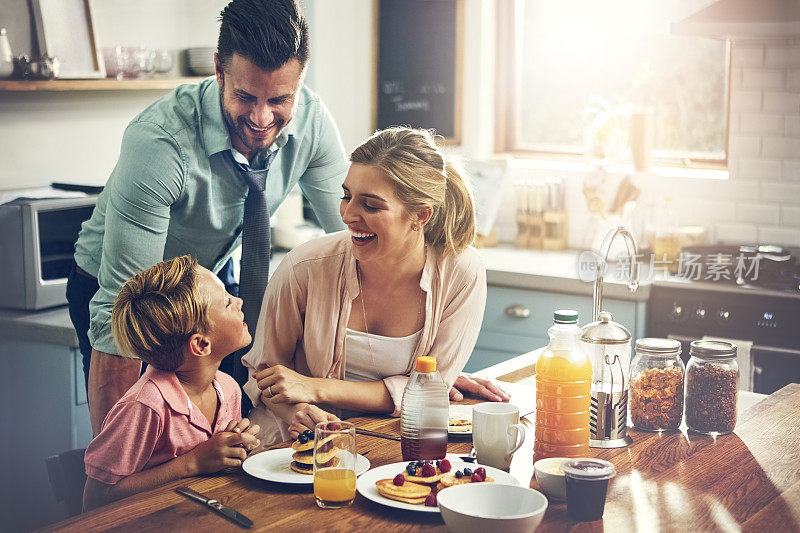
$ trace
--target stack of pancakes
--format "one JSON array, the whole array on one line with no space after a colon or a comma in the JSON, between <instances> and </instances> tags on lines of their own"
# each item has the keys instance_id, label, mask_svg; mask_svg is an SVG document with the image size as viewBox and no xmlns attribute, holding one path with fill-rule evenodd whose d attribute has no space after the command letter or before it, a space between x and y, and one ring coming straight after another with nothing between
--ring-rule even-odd
<instances>
[{"instance_id":1,"label":"stack of pancakes","mask_svg":"<svg viewBox=\"0 0 800 533\"><path fill-rule=\"evenodd\" d=\"M449 473L443 476L442 476L436 486L437 492L443 489L451 486L463 484L472 483L471 476L462 476L461 478L457 478L453 473ZM493 478L487 476L483 482L494 482Z\"/></svg>"},{"instance_id":2,"label":"stack of pancakes","mask_svg":"<svg viewBox=\"0 0 800 533\"><path fill-rule=\"evenodd\" d=\"M426 498L431 492L431 486L407 481L401 486L394 485L393 479L381 479L376 482L376 486L379 494L384 497L405 503L412 504L423 504Z\"/></svg>"},{"instance_id":3,"label":"stack of pancakes","mask_svg":"<svg viewBox=\"0 0 800 533\"><path fill-rule=\"evenodd\" d=\"M445 474L439 468L435 468L435 475L426 477L421 476L422 467L417 467L414 475L409 474L405 469L402 474L405 479L403 485L399 486L395 485L392 479L384 479L376 481L376 487L380 495L387 498L411 504L423 504L426 498L431 492L433 488Z\"/></svg>"},{"instance_id":4,"label":"stack of pancakes","mask_svg":"<svg viewBox=\"0 0 800 533\"><path fill-rule=\"evenodd\" d=\"M427 477L421 477L421 467L417 467L415 475L410 475L405 469L402 473L405 480L402 486L395 485L392 479L381 479L376 482L377 491L382 496L394 500L412 504L424 504L426 498L432 491L437 492L451 486L462 484L471 483L471 477L467 475L457 478L453 472L443 473L437 466L435 475ZM485 482L494 482L493 478L486 477Z\"/></svg>"},{"instance_id":5,"label":"stack of pancakes","mask_svg":"<svg viewBox=\"0 0 800 533\"><path fill-rule=\"evenodd\" d=\"M291 469L299 473L306 474L313 474L314 457L314 441L311 440L301 444L297 439L292 445L292 449L296 452L292 456L293 460L290 465ZM340 460L336 455L341 450L331 442L336 436L329 436L322 440L318 446L317 457L317 464L321 467L332 467L337 466Z\"/></svg>"},{"instance_id":6,"label":"stack of pancakes","mask_svg":"<svg viewBox=\"0 0 800 533\"><path fill-rule=\"evenodd\" d=\"M450 417L448 425L448 432L452 434L455 433L472 433L472 420L465 418L460 418Z\"/></svg>"}]
</instances>

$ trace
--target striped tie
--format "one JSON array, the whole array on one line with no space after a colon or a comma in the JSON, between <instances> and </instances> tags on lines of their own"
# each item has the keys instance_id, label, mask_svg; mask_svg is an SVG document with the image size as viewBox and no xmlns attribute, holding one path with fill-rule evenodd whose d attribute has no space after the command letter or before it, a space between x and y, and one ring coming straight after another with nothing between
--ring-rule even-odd
<instances>
[{"instance_id":1,"label":"striped tie","mask_svg":"<svg viewBox=\"0 0 800 533\"><path fill-rule=\"evenodd\" d=\"M249 189L245 200L242 230L242 251L239 284L239 297L243 299L242 309L245 321L252 336L254 336L262 302L269 275L270 243L270 215L265 190L268 171L277 154L277 150L269 154L263 170L253 170L248 165L240 163L234 159L231 153L231 158L247 184ZM249 351L250 346L234 353L233 376L240 385L244 384L248 377L247 369L241 363L241 357Z\"/></svg>"}]
</instances>

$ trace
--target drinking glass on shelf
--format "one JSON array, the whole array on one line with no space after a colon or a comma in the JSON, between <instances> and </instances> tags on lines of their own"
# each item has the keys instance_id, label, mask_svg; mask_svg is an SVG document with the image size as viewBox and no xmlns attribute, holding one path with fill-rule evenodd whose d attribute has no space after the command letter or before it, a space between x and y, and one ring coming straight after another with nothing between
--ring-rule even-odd
<instances>
[{"instance_id":1,"label":"drinking glass on shelf","mask_svg":"<svg viewBox=\"0 0 800 533\"><path fill-rule=\"evenodd\" d=\"M356 460L355 435L355 426L350 422L322 422L317 424L315 430L314 455L314 478L313 483L315 499L318 506L322 508L340 508L350 505L355 498L356 484L355 464Z\"/></svg>"},{"instance_id":2,"label":"drinking glass on shelf","mask_svg":"<svg viewBox=\"0 0 800 533\"><path fill-rule=\"evenodd\" d=\"M166 49L155 49L154 54L155 71L159 74L166 74L172 69L174 62L172 52Z\"/></svg>"}]
</instances>

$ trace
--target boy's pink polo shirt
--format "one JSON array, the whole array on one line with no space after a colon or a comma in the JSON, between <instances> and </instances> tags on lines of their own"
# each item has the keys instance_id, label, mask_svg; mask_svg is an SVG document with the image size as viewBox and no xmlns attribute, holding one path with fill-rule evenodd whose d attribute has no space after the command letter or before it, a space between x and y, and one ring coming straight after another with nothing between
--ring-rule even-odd
<instances>
[{"instance_id":1,"label":"boy's pink polo shirt","mask_svg":"<svg viewBox=\"0 0 800 533\"><path fill-rule=\"evenodd\" d=\"M123 478L140 471L160 465L190 451L199 444L209 439L214 433L224 430L230 421L241 419L241 389L234 379L218 370L213 383L220 401L214 429L198 407L191 404L175 373L159 370L149 365L144 374L113 407L105 418L100 434L89 444L85 456L86 472L88 476L106 484L115 484Z\"/></svg>"}]
</instances>

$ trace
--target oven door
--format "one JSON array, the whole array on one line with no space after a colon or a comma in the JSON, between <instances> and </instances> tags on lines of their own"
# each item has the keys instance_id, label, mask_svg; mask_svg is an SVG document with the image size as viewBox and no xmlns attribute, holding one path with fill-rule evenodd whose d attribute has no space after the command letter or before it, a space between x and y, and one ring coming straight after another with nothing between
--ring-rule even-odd
<instances>
[{"instance_id":1,"label":"oven door","mask_svg":"<svg viewBox=\"0 0 800 533\"><path fill-rule=\"evenodd\" d=\"M754 392L766 394L770 394L791 383L800 383L800 350L758 346L754 345L751 350L753 361L753 376Z\"/></svg>"}]
</instances>

